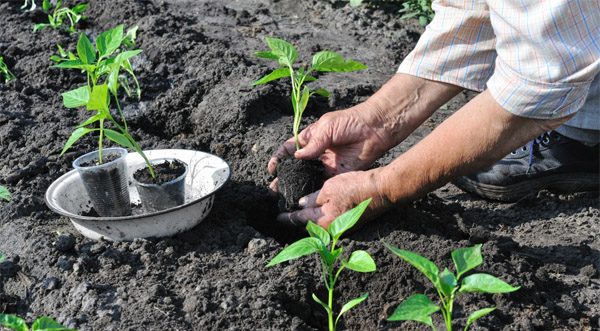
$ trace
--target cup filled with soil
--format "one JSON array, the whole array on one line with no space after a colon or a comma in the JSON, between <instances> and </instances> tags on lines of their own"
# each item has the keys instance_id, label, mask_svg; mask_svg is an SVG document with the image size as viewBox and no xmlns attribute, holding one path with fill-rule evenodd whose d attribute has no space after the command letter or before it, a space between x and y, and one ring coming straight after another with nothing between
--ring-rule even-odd
<instances>
[{"instance_id":1,"label":"cup filled with soil","mask_svg":"<svg viewBox=\"0 0 600 331\"><path fill-rule=\"evenodd\" d=\"M152 177L145 164L140 165L133 175L134 182L139 193L142 205L145 211L149 213L163 210L175 207L184 204L185 200L185 178L188 172L188 165L181 160L170 158L163 158L161 159L155 159L150 161L155 173L155 177Z\"/></svg>"},{"instance_id":2,"label":"cup filled with soil","mask_svg":"<svg viewBox=\"0 0 600 331\"><path fill-rule=\"evenodd\" d=\"M293 211L299 209L298 200L303 197L318 190L322 187L325 180L324 172L324 168L320 160L301 160L293 158L287 158L280 161L277 167L278 189L280 195L278 204L280 211Z\"/></svg>"},{"instance_id":3,"label":"cup filled with soil","mask_svg":"<svg viewBox=\"0 0 600 331\"><path fill-rule=\"evenodd\" d=\"M123 148L103 148L101 158L98 150L82 155L73 162L73 166L78 172L82 180L85 189L88 194L94 209L100 217L111 217L126 216L131 214L130 198L128 188L128 176L126 160L127 150Z\"/></svg>"}]
</instances>

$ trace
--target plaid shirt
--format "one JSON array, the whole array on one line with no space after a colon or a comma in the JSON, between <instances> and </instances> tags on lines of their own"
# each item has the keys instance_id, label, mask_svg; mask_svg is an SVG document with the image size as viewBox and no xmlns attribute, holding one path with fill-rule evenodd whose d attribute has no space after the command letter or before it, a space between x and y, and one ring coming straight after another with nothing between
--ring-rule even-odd
<instances>
[{"instance_id":1,"label":"plaid shirt","mask_svg":"<svg viewBox=\"0 0 600 331\"><path fill-rule=\"evenodd\" d=\"M432 4L436 15L418 42L416 47L401 64L398 72L433 80L445 82L478 91L488 89L496 101L506 110L516 115L540 119L559 118L577 112L584 103L592 82L600 70L600 0L437 0Z\"/></svg>"}]
</instances>

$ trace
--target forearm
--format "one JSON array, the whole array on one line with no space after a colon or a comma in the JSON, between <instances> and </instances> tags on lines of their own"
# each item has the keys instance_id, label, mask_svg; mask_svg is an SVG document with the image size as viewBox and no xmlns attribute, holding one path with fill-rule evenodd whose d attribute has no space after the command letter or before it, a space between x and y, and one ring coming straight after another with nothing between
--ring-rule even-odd
<instances>
[{"instance_id":1,"label":"forearm","mask_svg":"<svg viewBox=\"0 0 600 331\"><path fill-rule=\"evenodd\" d=\"M415 146L385 167L376 170L378 189L389 202L412 200L443 185L456 176L465 175L490 165L537 136L562 124L567 119L547 120L531 119L515 116L501 108L494 100L487 90L479 95L436 128L432 133Z\"/></svg>"},{"instance_id":2,"label":"forearm","mask_svg":"<svg viewBox=\"0 0 600 331\"><path fill-rule=\"evenodd\" d=\"M390 148L400 143L437 110L461 91L461 87L440 82L433 81L405 74L395 74L386 84L357 109L369 126L385 141L389 142Z\"/></svg>"}]
</instances>

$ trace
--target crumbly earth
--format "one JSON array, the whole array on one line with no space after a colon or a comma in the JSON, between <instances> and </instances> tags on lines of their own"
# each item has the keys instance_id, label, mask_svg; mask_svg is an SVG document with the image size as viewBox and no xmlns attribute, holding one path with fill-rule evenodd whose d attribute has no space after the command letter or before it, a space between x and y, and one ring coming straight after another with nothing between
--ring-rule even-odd
<instances>
[{"instance_id":1,"label":"crumbly earth","mask_svg":"<svg viewBox=\"0 0 600 331\"><path fill-rule=\"evenodd\" d=\"M49 59L58 44L73 50L77 37L53 30L31 33L33 23L45 20L41 12L21 12L21 0L0 2L0 52L18 79L0 87L0 182L14 193L13 201L0 206L0 250L8 257L0 266L0 312L18 314L32 321L35 316L50 315L65 325L83 330L324 330L324 311L310 299L311 293L325 294L314 257L266 269L265 264L287 241L299 235L274 223L278 204L265 189L270 179L265 170L268 157L291 133L292 113L287 82L251 88L251 81L267 72L270 65L252 56L255 50L264 49L262 37L270 34L285 38L297 44L302 55L328 48L366 63L370 69L359 73L323 76L318 84L333 92L329 101L315 99L309 103L305 125L327 111L344 108L364 100L395 72L397 66L415 44L422 30L412 22L401 21L395 7L350 8L346 1L320 0L258 0L236 1L206 0L90 0L89 19L79 27L92 36L119 23L140 26L138 44L144 51L133 64L143 86L142 100L124 100L125 111L134 135L144 148L184 148L212 152L228 161L234 173L229 184L217 194L212 214L195 229L172 238L142 240L126 243L94 242L80 236L67 220L49 211L44 202L44 192L51 182L70 169L71 160L93 148L93 140L85 139L63 157L58 156L72 128L85 118L86 112L64 109L60 94L85 82L79 72L51 69ZM485 262L479 269L523 287L511 295L468 295L460 299L456 308L457 326L465 324L464 316L477 308L495 306L499 309L476 324L477 330L592 330L600 328L600 218L598 194L588 193L563 195L544 191L511 204L492 203L466 194L449 184L417 201L395 208L343 242L350 249L367 249L377 261L378 271L371 274L344 273L337 294L340 303L368 291L369 299L343 318L343 327L352 330L425 330L416 324L385 322L398 303L415 292L434 294L424 277L384 249L380 240L423 254L442 266L450 266L450 250L482 242ZM380 160L383 165L418 141L469 98L465 93L435 114L412 137Z\"/></svg>"},{"instance_id":2,"label":"crumbly earth","mask_svg":"<svg viewBox=\"0 0 600 331\"><path fill-rule=\"evenodd\" d=\"M281 212L297 210L299 208L298 203L299 199L320 189L325 179L325 171L322 163L318 160L300 160L293 158L287 158L278 163L277 167L278 189L280 197L278 205Z\"/></svg>"}]
</instances>

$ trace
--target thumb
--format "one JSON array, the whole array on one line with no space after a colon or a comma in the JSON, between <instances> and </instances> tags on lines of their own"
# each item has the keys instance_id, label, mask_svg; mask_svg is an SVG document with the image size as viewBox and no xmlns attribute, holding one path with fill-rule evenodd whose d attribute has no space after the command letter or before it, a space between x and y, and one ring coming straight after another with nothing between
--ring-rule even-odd
<instances>
[{"instance_id":1,"label":"thumb","mask_svg":"<svg viewBox=\"0 0 600 331\"><path fill-rule=\"evenodd\" d=\"M300 159L315 159L319 158L330 145L329 140L324 135L316 133L318 134L313 133L307 140L309 141L300 150L295 151L294 157Z\"/></svg>"}]
</instances>

